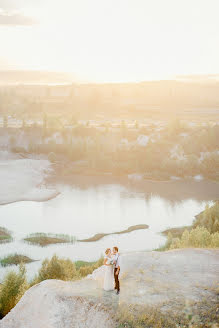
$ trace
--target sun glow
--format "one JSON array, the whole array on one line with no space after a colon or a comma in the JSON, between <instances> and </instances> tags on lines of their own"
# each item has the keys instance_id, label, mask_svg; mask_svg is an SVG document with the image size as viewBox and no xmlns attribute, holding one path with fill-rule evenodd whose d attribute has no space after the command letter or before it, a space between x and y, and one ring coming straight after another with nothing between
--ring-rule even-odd
<instances>
[{"instance_id":1,"label":"sun glow","mask_svg":"<svg viewBox=\"0 0 219 328\"><path fill-rule=\"evenodd\" d=\"M176 0L119 0L115 1L97 0L63 1L53 0L45 0L27 8L25 13L33 17L36 23L30 26L5 26L0 28L1 49L0 58L4 59L22 69L73 72L79 79L99 82L112 81L134 81L160 79L166 79L179 74L208 74L219 72L219 45L218 39L219 23L217 16L219 9L219 2L215 0L186 0L182 1Z\"/></svg>"}]
</instances>

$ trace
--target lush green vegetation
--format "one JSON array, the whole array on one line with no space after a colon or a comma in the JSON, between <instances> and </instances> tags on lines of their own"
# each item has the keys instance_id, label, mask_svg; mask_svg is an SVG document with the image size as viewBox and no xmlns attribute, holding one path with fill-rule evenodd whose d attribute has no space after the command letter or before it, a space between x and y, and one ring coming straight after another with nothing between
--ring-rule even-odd
<instances>
[{"instance_id":1,"label":"lush green vegetation","mask_svg":"<svg viewBox=\"0 0 219 328\"><path fill-rule=\"evenodd\" d=\"M161 233L167 236L169 235L170 232L172 236L174 238L180 238L185 230L191 231L190 230L193 228L189 226L182 226L184 227L179 227L167 229Z\"/></svg>"},{"instance_id":2,"label":"lush green vegetation","mask_svg":"<svg viewBox=\"0 0 219 328\"><path fill-rule=\"evenodd\" d=\"M193 224L194 227L201 226L202 226L208 229L209 232L212 233L219 232L219 201L216 201L212 207L210 207L207 205L204 211L198 215L197 215L195 220Z\"/></svg>"},{"instance_id":3,"label":"lush green vegetation","mask_svg":"<svg viewBox=\"0 0 219 328\"><path fill-rule=\"evenodd\" d=\"M29 286L26 279L26 274L25 269L23 265L21 265L18 273L16 273L12 271L7 274L4 279L0 289L0 316L5 316L18 302L25 292L29 287Z\"/></svg>"},{"instance_id":4,"label":"lush green vegetation","mask_svg":"<svg viewBox=\"0 0 219 328\"><path fill-rule=\"evenodd\" d=\"M82 261L79 260L79 261L74 262L76 269L77 270L79 270L81 267L90 266L98 262L94 262Z\"/></svg>"},{"instance_id":5,"label":"lush green vegetation","mask_svg":"<svg viewBox=\"0 0 219 328\"><path fill-rule=\"evenodd\" d=\"M21 133L19 128L18 131L10 131L11 139L10 149L15 152L47 154L52 163L56 164L57 173L63 176L67 176L76 173L82 173L89 172L90 174L108 172L115 174L127 174L135 172L139 172L147 179L167 179L174 175L183 178L190 176L201 175L206 178L219 180L219 155L218 151L219 129L219 125L208 124L202 125L192 126L176 119L165 126L159 127L150 123L144 127L140 127L138 123L130 128L124 120L117 129L108 122L97 128L88 124L83 125L74 120L67 129L58 119L50 118L45 116L43 126L23 127L21 129L29 143L28 151L18 142L19 138L15 137ZM148 140L147 144L143 145L138 141L139 136L147 136ZM72 162L83 160L83 165L75 166Z\"/></svg>"},{"instance_id":6,"label":"lush green vegetation","mask_svg":"<svg viewBox=\"0 0 219 328\"><path fill-rule=\"evenodd\" d=\"M212 234L204 227L200 227L198 226L190 231L186 230L182 234L181 238L174 238L173 239L171 235L168 236L168 249L181 248L193 247L200 248L218 248L219 246L219 232L212 233Z\"/></svg>"},{"instance_id":7,"label":"lush green vegetation","mask_svg":"<svg viewBox=\"0 0 219 328\"><path fill-rule=\"evenodd\" d=\"M6 266L14 265L18 265L22 263L24 264L33 262L34 260L26 256L18 254L14 254L12 255L8 255L7 257L0 259L0 261L1 265L5 267Z\"/></svg>"},{"instance_id":8,"label":"lush green vegetation","mask_svg":"<svg viewBox=\"0 0 219 328\"><path fill-rule=\"evenodd\" d=\"M51 244L62 243L73 243L77 240L76 239L75 237L63 234L37 233L33 233L35 234L31 234L25 238L24 237L24 241L25 241L32 244L36 244L42 246L47 246Z\"/></svg>"},{"instance_id":9,"label":"lush green vegetation","mask_svg":"<svg viewBox=\"0 0 219 328\"><path fill-rule=\"evenodd\" d=\"M103 265L103 258L100 258L97 262L93 262L89 263L90 262L84 262L82 266L82 262L80 266L78 263L77 267L80 275L82 277L88 276L87 275L92 273L95 270L102 265Z\"/></svg>"},{"instance_id":10,"label":"lush green vegetation","mask_svg":"<svg viewBox=\"0 0 219 328\"><path fill-rule=\"evenodd\" d=\"M42 262L42 265L35 280L37 283L48 279L56 279L65 280L63 281L78 279L79 277L78 273L74 264L70 259L64 259L58 258L55 254L50 260L46 259Z\"/></svg>"},{"instance_id":11,"label":"lush green vegetation","mask_svg":"<svg viewBox=\"0 0 219 328\"><path fill-rule=\"evenodd\" d=\"M103 258L101 258L95 262L87 262L81 261L73 262L68 259L64 259L57 257L55 254L50 260L46 259L44 260L40 269L37 275L33 281L37 283L47 279L58 279L66 281L79 279L87 275L92 273L92 272L103 264Z\"/></svg>"},{"instance_id":12,"label":"lush green vegetation","mask_svg":"<svg viewBox=\"0 0 219 328\"><path fill-rule=\"evenodd\" d=\"M6 229L4 227L0 227L0 243L8 242L12 241L12 237L10 232Z\"/></svg>"},{"instance_id":13,"label":"lush green vegetation","mask_svg":"<svg viewBox=\"0 0 219 328\"><path fill-rule=\"evenodd\" d=\"M169 229L163 232L164 234L168 235L167 241L165 245L157 250L165 250L169 249L190 247L211 248L219 248L219 202L215 201L212 207L206 206L205 210L198 215L196 217L191 227L185 227L175 228Z\"/></svg>"},{"instance_id":14,"label":"lush green vegetation","mask_svg":"<svg viewBox=\"0 0 219 328\"><path fill-rule=\"evenodd\" d=\"M55 254L50 260L46 259L43 261L42 265L34 279L29 283L27 282L26 275L25 267L21 263L18 274L13 271L7 273L4 279L2 285L0 285L0 317L6 315L17 303L23 295L27 289L36 284L44 280L49 279L58 279L66 281L80 279L85 276L92 273L96 269L104 263L102 258L95 262L88 262L78 261L75 263L68 259L64 259L57 257Z\"/></svg>"}]
</instances>

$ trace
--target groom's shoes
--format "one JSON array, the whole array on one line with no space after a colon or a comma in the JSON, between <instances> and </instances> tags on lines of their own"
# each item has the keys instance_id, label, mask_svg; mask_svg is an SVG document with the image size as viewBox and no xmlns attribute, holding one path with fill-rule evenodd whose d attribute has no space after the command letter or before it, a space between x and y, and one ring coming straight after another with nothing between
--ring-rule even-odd
<instances>
[{"instance_id":1,"label":"groom's shoes","mask_svg":"<svg viewBox=\"0 0 219 328\"><path fill-rule=\"evenodd\" d=\"M119 289L118 291L117 289L116 295L119 295L120 293Z\"/></svg>"}]
</instances>

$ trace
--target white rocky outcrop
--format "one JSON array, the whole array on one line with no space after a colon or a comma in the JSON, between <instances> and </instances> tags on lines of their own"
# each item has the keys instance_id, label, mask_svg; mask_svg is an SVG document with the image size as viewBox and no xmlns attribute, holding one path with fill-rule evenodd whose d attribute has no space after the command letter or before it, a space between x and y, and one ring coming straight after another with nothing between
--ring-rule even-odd
<instances>
[{"instance_id":1,"label":"white rocky outcrop","mask_svg":"<svg viewBox=\"0 0 219 328\"><path fill-rule=\"evenodd\" d=\"M82 328L102 328L100 327L110 328L114 326L114 324L110 314L102 304L98 300L94 301L88 298L74 295L75 294L74 283L55 280L47 280L35 286L28 290L14 309L0 323L0 328L48 328L69 328L73 327Z\"/></svg>"},{"instance_id":2,"label":"white rocky outcrop","mask_svg":"<svg viewBox=\"0 0 219 328\"><path fill-rule=\"evenodd\" d=\"M214 288L217 287L219 274L219 249L181 249L164 252L139 252L122 255L121 292L119 296L113 292L104 292L102 288L103 268L100 268L87 278L79 281L71 282L67 282L56 280L47 280L35 286L28 290L16 306L0 323L0 328L112 328L116 326L113 318L113 314L122 303L133 304L159 305L164 304L162 310L165 311L165 304L168 304L168 308L174 308L182 300L198 302L207 297L211 299L215 297Z\"/></svg>"}]
</instances>

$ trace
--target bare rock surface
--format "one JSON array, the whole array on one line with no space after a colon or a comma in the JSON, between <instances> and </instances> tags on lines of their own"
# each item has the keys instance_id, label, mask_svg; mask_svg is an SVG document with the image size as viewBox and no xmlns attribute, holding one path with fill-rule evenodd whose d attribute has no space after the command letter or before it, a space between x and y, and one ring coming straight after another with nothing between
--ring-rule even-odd
<instances>
[{"instance_id":1,"label":"bare rock surface","mask_svg":"<svg viewBox=\"0 0 219 328\"><path fill-rule=\"evenodd\" d=\"M165 306L169 308L173 307L183 299L195 301L200 301L204 298L215 297L213 290L219 281L219 249L182 249L163 252L139 252L122 255L121 292L118 297L114 292L103 292L102 287L104 268L100 268L87 278L79 281L71 282L66 282L55 280L47 280L29 289L17 305L0 323L0 328L102 328L115 327L112 314L118 307L122 303L135 304L160 305L161 303L165 311Z\"/></svg>"}]
</instances>

